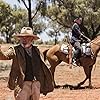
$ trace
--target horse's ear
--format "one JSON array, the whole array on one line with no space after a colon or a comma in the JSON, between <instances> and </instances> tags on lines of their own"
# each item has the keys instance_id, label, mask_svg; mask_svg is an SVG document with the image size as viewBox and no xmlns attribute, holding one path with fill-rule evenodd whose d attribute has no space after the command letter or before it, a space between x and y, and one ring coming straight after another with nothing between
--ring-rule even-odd
<instances>
[{"instance_id":1,"label":"horse's ear","mask_svg":"<svg viewBox=\"0 0 100 100\"><path fill-rule=\"evenodd\" d=\"M43 50L44 60L45 61L46 60L46 56L47 52L49 49L48 49L44 51Z\"/></svg>"}]
</instances>

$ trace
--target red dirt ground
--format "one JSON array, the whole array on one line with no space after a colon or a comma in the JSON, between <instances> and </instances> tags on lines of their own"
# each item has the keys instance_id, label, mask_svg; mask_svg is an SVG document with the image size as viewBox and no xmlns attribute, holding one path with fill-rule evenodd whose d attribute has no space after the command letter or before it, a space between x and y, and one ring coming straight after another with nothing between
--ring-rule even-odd
<instances>
[{"instance_id":1,"label":"red dirt ground","mask_svg":"<svg viewBox=\"0 0 100 100\"><path fill-rule=\"evenodd\" d=\"M54 89L54 91L50 93L49 93L45 96L41 94L40 99L41 100L100 100L100 59L99 57L97 63L96 61L96 66L93 67L92 74L92 84L94 88L92 89L86 89L70 90L69 88L63 89L62 88ZM66 63L62 62L59 66L57 66L55 74L55 80L57 84L62 85L67 84L65 83L75 85L79 82L83 80L85 77L85 75L82 67L75 67L71 69L69 67ZM1 71L0 74L0 100L14 100L13 95L13 91L9 90L7 87L7 78L9 74L9 70L5 70L7 71ZM82 86L87 86L88 84L88 80L87 82ZM12 62L3 61L0 61L0 62L7 63L5 62L10 63Z\"/></svg>"}]
</instances>

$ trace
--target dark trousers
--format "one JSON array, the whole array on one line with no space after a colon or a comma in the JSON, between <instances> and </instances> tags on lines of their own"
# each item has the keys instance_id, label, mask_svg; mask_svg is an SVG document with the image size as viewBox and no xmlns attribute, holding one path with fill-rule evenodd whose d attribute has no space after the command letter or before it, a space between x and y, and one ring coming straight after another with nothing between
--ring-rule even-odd
<instances>
[{"instance_id":1,"label":"dark trousers","mask_svg":"<svg viewBox=\"0 0 100 100\"><path fill-rule=\"evenodd\" d=\"M81 43L78 41L76 41L73 46L74 46L75 50L74 57L75 59L79 59L81 55Z\"/></svg>"}]
</instances>

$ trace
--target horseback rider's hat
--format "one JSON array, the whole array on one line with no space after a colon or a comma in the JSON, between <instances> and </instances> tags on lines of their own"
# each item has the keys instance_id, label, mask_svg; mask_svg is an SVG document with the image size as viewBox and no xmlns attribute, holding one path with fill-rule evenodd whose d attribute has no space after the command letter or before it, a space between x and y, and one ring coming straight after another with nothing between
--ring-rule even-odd
<instances>
[{"instance_id":1,"label":"horseback rider's hat","mask_svg":"<svg viewBox=\"0 0 100 100\"><path fill-rule=\"evenodd\" d=\"M39 38L37 35L33 34L33 31L31 27L23 27L21 30L20 34L12 35L19 38L24 37L33 37L33 41L34 40L40 39Z\"/></svg>"}]
</instances>

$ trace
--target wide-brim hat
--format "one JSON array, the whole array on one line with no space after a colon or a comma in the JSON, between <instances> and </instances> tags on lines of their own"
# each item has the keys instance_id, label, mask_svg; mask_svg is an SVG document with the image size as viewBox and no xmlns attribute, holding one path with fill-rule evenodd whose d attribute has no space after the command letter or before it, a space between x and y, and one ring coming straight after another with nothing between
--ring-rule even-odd
<instances>
[{"instance_id":1,"label":"wide-brim hat","mask_svg":"<svg viewBox=\"0 0 100 100\"><path fill-rule=\"evenodd\" d=\"M33 34L33 31L31 27L23 27L21 30L20 34L15 34L14 37L22 38L23 37L33 37L33 41L34 40L40 39L37 35Z\"/></svg>"}]
</instances>

